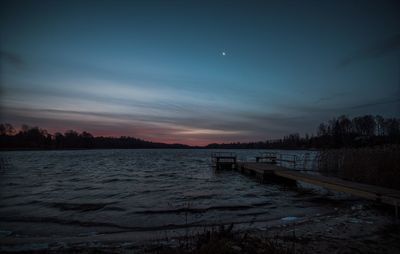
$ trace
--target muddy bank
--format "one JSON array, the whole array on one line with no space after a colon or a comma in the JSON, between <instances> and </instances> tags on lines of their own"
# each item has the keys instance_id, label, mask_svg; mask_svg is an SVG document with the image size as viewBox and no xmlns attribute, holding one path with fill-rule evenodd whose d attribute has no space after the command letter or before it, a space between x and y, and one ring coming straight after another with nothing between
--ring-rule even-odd
<instances>
[{"instance_id":1,"label":"muddy bank","mask_svg":"<svg viewBox=\"0 0 400 254\"><path fill-rule=\"evenodd\" d=\"M281 218L281 224L250 230L238 230L228 237L224 236L216 239L212 242L203 243L203 245L195 246L193 250L186 252L184 244L177 248L170 249L160 248L153 251L150 249L142 249L143 253L181 253L182 249L184 253L372 253L400 253L400 221L395 219L391 209L387 207L377 206L375 204L366 202L359 202L355 205L336 207L332 213L323 214L311 219L304 219L293 217ZM206 248L209 252L203 252ZM184 239L180 240L185 243Z\"/></svg>"},{"instance_id":2,"label":"muddy bank","mask_svg":"<svg viewBox=\"0 0 400 254\"><path fill-rule=\"evenodd\" d=\"M157 234L146 232L125 232L77 237L44 239L36 238L27 239L5 236L5 231L0 241L2 252L22 253L27 251L36 253L191 253L264 253L269 248L269 253L400 253L400 222L395 219L392 208L379 205L366 201L349 199L345 200L323 197L317 198L299 193L309 199L323 207L327 208L324 213L311 217L290 216L266 222L262 221L253 221L251 227L240 223L221 226L215 225L208 227L195 227L173 230L166 230Z\"/></svg>"}]
</instances>

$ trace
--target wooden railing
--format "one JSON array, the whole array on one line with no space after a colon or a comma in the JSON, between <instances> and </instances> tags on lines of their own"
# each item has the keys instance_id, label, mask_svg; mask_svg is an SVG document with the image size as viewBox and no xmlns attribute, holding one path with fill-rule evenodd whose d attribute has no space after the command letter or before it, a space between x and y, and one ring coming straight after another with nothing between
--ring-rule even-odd
<instances>
[{"instance_id":1,"label":"wooden railing","mask_svg":"<svg viewBox=\"0 0 400 254\"><path fill-rule=\"evenodd\" d=\"M236 157L236 153L232 152L213 152L212 154L211 152L211 156L212 158L221 157Z\"/></svg>"},{"instance_id":2,"label":"wooden railing","mask_svg":"<svg viewBox=\"0 0 400 254\"><path fill-rule=\"evenodd\" d=\"M293 154L278 153L274 152L266 152L259 155L261 156L256 156L256 162L265 163L275 164L281 166L283 166L295 169L306 170L310 169L312 161L311 161L309 153L306 153L302 156L297 155Z\"/></svg>"}]
</instances>

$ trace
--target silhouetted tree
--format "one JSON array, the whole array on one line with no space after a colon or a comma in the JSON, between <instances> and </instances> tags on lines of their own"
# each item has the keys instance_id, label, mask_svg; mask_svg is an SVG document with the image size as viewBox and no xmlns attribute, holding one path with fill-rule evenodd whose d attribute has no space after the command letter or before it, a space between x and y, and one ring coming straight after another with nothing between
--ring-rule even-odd
<instances>
[{"instance_id":1,"label":"silhouetted tree","mask_svg":"<svg viewBox=\"0 0 400 254\"><path fill-rule=\"evenodd\" d=\"M375 121L373 116L371 115L365 115L365 116L353 118L353 125L357 134L367 136L373 136L375 132Z\"/></svg>"},{"instance_id":2,"label":"silhouetted tree","mask_svg":"<svg viewBox=\"0 0 400 254\"><path fill-rule=\"evenodd\" d=\"M6 135L11 136L9 135L14 135L16 131L15 130L14 128L11 124L7 123L3 123L5 124L0 124L0 135Z\"/></svg>"},{"instance_id":3,"label":"silhouetted tree","mask_svg":"<svg viewBox=\"0 0 400 254\"><path fill-rule=\"evenodd\" d=\"M318 136L324 136L328 135L328 130L326 125L324 124L326 123L321 123L318 128L317 133Z\"/></svg>"},{"instance_id":4,"label":"silhouetted tree","mask_svg":"<svg viewBox=\"0 0 400 254\"><path fill-rule=\"evenodd\" d=\"M351 134L352 130L352 123L350 119L347 116L343 115L338 118L339 128L340 126L340 132L341 134L346 136L350 134Z\"/></svg>"},{"instance_id":5,"label":"silhouetted tree","mask_svg":"<svg viewBox=\"0 0 400 254\"><path fill-rule=\"evenodd\" d=\"M399 122L400 121L394 118L389 118L384 121L384 125L385 133L387 133L388 137L391 138L395 138L399 136L400 132L399 126L400 126Z\"/></svg>"},{"instance_id":6,"label":"silhouetted tree","mask_svg":"<svg viewBox=\"0 0 400 254\"><path fill-rule=\"evenodd\" d=\"M64 146L64 137L62 133L60 133L58 132L54 134L54 144L56 148L63 148Z\"/></svg>"},{"instance_id":7,"label":"silhouetted tree","mask_svg":"<svg viewBox=\"0 0 400 254\"><path fill-rule=\"evenodd\" d=\"M376 116L375 117L376 127L378 137L379 136L384 136L385 134L385 120L382 116L378 115Z\"/></svg>"},{"instance_id":8,"label":"silhouetted tree","mask_svg":"<svg viewBox=\"0 0 400 254\"><path fill-rule=\"evenodd\" d=\"M351 119L343 115L339 117L331 119L326 123L321 123L317 129L317 136L309 136L307 133L304 138L297 133L287 135L282 139L243 143L238 142L225 144L210 144L205 148L260 149L276 148L283 149L322 148L354 147L387 144L400 144L400 119L392 118L386 119L380 116L374 116L369 115L357 117ZM11 124L0 124L0 149L76 149L99 148L189 148L189 146L178 144L167 144L150 142L135 138L122 136L118 138L112 137L95 137L86 131L79 133L73 130L66 131L64 134L60 133L50 134L45 130L35 127L31 127L27 125L22 125L18 133Z\"/></svg>"}]
</instances>

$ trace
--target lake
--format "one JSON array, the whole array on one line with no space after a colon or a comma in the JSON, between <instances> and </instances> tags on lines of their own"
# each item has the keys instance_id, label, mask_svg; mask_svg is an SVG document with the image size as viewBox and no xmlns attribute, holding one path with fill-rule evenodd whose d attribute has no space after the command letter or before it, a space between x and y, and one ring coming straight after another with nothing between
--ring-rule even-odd
<instances>
[{"instance_id":1,"label":"lake","mask_svg":"<svg viewBox=\"0 0 400 254\"><path fill-rule=\"evenodd\" d=\"M253 160L262 150L150 149L129 150L79 150L57 151L19 151L1 152L2 164L0 175L0 233L4 236L29 237L59 237L88 236L126 232L135 233L143 232L152 233L185 228L198 228L219 224L234 224L241 227L265 226L271 223L284 223L287 218L313 216L321 212L321 208L316 204L308 201L299 193L284 186L275 184L262 184L251 178L234 171L215 171L211 166L210 153L218 151L234 151L240 159ZM283 151L301 156L307 151Z\"/></svg>"}]
</instances>

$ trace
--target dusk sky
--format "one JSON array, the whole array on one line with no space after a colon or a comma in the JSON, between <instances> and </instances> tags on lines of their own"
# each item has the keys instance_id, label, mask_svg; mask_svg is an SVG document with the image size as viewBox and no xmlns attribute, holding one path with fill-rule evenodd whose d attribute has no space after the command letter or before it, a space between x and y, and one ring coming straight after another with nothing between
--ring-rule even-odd
<instances>
[{"instance_id":1,"label":"dusk sky","mask_svg":"<svg viewBox=\"0 0 400 254\"><path fill-rule=\"evenodd\" d=\"M89 132L95 135L118 136L132 136L153 141L202 145L214 142L255 141L278 138L291 133L314 134L319 123L344 114L351 117L367 114L380 114L386 117L400 117L400 1L152 1L2 1L0 22L1 78L1 121L18 126L24 123L47 129L52 133L72 129Z\"/></svg>"}]
</instances>

